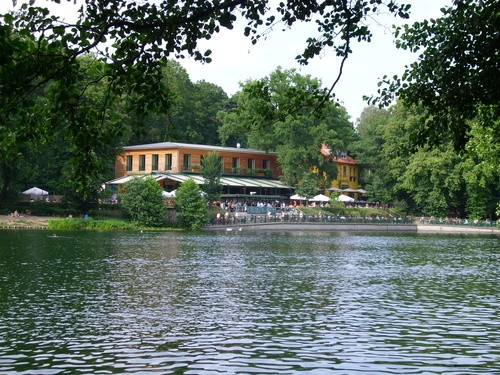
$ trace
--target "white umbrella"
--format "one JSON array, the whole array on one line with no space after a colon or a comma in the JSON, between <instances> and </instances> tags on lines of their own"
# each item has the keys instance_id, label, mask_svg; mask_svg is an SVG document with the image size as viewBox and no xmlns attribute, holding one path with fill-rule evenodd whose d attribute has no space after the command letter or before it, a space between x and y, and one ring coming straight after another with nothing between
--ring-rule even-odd
<instances>
[{"instance_id":1,"label":"white umbrella","mask_svg":"<svg viewBox=\"0 0 500 375\"><path fill-rule=\"evenodd\" d=\"M345 202L353 202L355 199L346 195L340 194L342 195L340 195L336 198L338 201Z\"/></svg>"},{"instance_id":2,"label":"white umbrella","mask_svg":"<svg viewBox=\"0 0 500 375\"><path fill-rule=\"evenodd\" d=\"M307 198L305 197L300 196L297 194L295 194L291 196L290 199L293 200L307 200Z\"/></svg>"},{"instance_id":3,"label":"white umbrella","mask_svg":"<svg viewBox=\"0 0 500 375\"><path fill-rule=\"evenodd\" d=\"M163 198L174 198L175 196L175 190L174 190L170 192L165 191L161 191L163 192L161 193Z\"/></svg>"},{"instance_id":4,"label":"white umbrella","mask_svg":"<svg viewBox=\"0 0 500 375\"><path fill-rule=\"evenodd\" d=\"M314 198L309 199L310 201L323 202L329 202L330 200L331 199L327 196L322 194L319 194L313 197Z\"/></svg>"},{"instance_id":5,"label":"white umbrella","mask_svg":"<svg viewBox=\"0 0 500 375\"><path fill-rule=\"evenodd\" d=\"M22 194L29 195L38 195L36 196L42 195L46 195L50 194L46 191L37 187L34 187L22 192L24 193Z\"/></svg>"}]
</instances>

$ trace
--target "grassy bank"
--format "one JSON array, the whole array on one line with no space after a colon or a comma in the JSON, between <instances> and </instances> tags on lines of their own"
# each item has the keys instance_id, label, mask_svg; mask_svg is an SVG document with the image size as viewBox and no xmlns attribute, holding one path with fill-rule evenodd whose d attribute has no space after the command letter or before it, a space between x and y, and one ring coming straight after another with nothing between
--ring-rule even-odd
<instances>
[{"instance_id":1,"label":"grassy bank","mask_svg":"<svg viewBox=\"0 0 500 375\"><path fill-rule=\"evenodd\" d=\"M135 223L129 221L116 219L109 219L95 220L91 218L85 219L75 218L70 219L48 219L48 229L51 230L125 230L140 229Z\"/></svg>"},{"instance_id":2,"label":"grassy bank","mask_svg":"<svg viewBox=\"0 0 500 375\"><path fill-rule=\"evenodd\" d=\"M157 231L160 230L177 230L180 229L172 226L152 227L144 227L132 221L124 219L97 219L95 220L91 218L86 219L76 218L69 219L65 218L59 219L48 219L48 229L51 230L146 230L144 231L153 230Z\"/></svg>"}]
</instances>

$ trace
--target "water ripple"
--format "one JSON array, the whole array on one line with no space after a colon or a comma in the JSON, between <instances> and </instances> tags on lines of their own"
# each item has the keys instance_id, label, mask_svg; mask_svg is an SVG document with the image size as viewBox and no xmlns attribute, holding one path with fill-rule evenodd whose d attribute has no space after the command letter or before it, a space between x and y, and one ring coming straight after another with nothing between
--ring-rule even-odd
<instances>
[{"instance_id":1,"label":"water ripple","mask_svg":"<svg viewBox=\"0 0 500 375\"><path fill-rule=\"evenodd\" d=\"M8 232L0 245L0 374L138 373L187 374L483 374L500 373L500 336L498 288L500 251L497 238L468 236L362 235L319 233L200 234L168 233L70 233L53 245L44 233L31 232L22 237L16 232Z\"/></svg>"}]
</instances>

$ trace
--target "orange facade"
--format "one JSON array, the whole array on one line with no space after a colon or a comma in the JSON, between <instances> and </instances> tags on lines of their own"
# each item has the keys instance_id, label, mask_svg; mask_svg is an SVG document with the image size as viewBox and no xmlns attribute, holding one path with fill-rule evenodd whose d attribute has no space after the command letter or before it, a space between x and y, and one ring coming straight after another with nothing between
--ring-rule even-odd
<instances>
[{"instance_id":1,"label":"orange facade","mask_svg":"<svg viewBox=\"0 0 500 375\"><path fill-rule=\"evenodd\" d=\"M281 173L275 153L249 149L188 144L171 142L158 143L124 147L123 151L119 154L116 160L115 174L116 178L132 174L171 173L199 173L202 158L212 151L217 152L223 161L223 174L246 176L262 176L278 178Z\"/></svg>"}]
</instances>

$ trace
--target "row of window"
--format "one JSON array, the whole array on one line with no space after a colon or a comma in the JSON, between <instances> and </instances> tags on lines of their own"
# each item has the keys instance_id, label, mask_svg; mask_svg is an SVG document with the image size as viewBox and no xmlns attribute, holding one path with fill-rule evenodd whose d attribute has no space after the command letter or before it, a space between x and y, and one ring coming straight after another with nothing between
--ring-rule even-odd
<instances>
[{"instance_id":1,"label":"row of window","mask_svg":"<svg viewBox=\"0 0 500 375\"><path fill-rule=\"evenodd\" d=\"M159 155L153 153L151 161L151 170L155 171L159 170ZM165 170L172 170L172 154L165 154ZM126 155L126 171L133 171L133 155ZM145 171L146 167L146 155L139 155L139 171Z\"/></svg>"},{"instance_id":2,"label":"row of window","mask_svg":"<svg viewBox=\"0 0 500 375\"><path fill-rule=\"evenodd\" d=\"M355 175L356 170L352 168L349 168L349 169L350 180L352 181L353 177L355 182L355 176L352 175ZM347 177L347 168L348 167L344 166L342 168L342 177Z\"/></svg>"},{"instance_id":3,"label":"row of window","mask_svg":"<svg viewBox=\"0 0 500 375\"><path fill-rule=\"evenodd\" d=\"M159 171L159 154L151 154L151 171ZM183 154L183 170L191 170L191 154ZM164 170L167 171L172 170L172 154L165 154L165 161ZM126 155L126 171L133 171L133 155ZM139 171L146 171L146 155L139 155ZM255 169L256 167L255 159L247 159L247 169ZM240 168L240 158L232 158L232 168ZM262 169L269 170L270 168L270 160L262 160ZM204 158L201 156L201 160Z\"/></svg>"},{"instance_id":4,"label":"row of window","mask_svg":"<svg viewBox=\"0 0 500 375\"><path fill-rule=\"evenodd\" d=\"M256 166L255 159L248 159L247 162L247 168L250 169L256 169ZM235 168L239 168L241 167L240 162L240 158L232 158L232 167ZM262 169L269 170L270 168L270 161L268 160L262 160Z\"/></svg>"}]
</instances>

